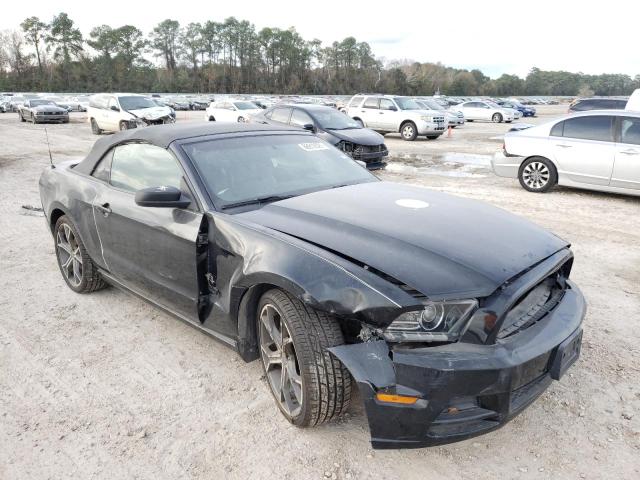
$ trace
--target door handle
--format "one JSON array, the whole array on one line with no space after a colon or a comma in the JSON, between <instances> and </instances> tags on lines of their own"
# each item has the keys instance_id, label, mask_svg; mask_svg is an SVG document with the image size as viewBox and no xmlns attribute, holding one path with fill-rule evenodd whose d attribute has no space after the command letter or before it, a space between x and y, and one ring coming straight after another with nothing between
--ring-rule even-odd
<instances>
[{"instance_id":1,"label":"door handle","mask_svg":"<svg viewBox=\"0 0 640 480\"><path fill-rule=\"evenodd\" d=\"M619 152L626 155L637 155L638 153L638 151L634 149L630 149L626 150Z\"/></svg>"},{"instance_id":2,"label":"door handle","mask_svg":"<svg viewBox=\"0 0 640 480\"><path fill-rule=\"evenodd\" d=\"M112 211L109 205L109 203L104 203L104 204L94 206L99 210L100 210L103 215L103 216L107 217Z\"/></svg>"},{"instance_id":3,"label":"door handle","mask_svg":"<svg viewBox=\"0 0 640 480\"><path fill-rule=\"evenodd\" d=\"M556 144L556 146L563 148L571 148L572 146L573 145L561 144Z\"/></svg>"}]
</instances>

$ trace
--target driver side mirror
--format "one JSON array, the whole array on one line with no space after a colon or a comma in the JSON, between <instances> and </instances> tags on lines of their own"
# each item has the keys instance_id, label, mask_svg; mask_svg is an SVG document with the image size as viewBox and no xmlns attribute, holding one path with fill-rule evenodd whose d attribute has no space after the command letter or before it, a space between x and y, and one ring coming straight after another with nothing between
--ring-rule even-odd
<instances>
[{"instance_id":1,"label":"driver side mirror","mask_svg":"<svg viewBox=\"0 0 640 480\"><path fill-rule=\"evenodd\" d=\"M117 112L121 111L120 110L117 106L113 105L110 108L110 110Z\"/></svg>"},{"instance_id":2,"label":"driver side mirror","mask_svg":"<svg viewBox=\"0 0 640 480\"><path fill-rule=\"evenodd\" d=\"M388 107L387 106L387 110L392 111L397 111L397 107L393 105L392 105Z\"/></svg>"},{"instance_id":3,"label":"driver side mirror","mask_svg":"<svg viewBox=\"0 0 640 480\"><path fill-rule=\"evenodd\" d=\"M311 132L315 132L315 128L313 124L304 124L302 127L303 129Z\"/></svg>"},{"instance_id":4,"label":"driver side mirror","mask_svg":"<svg viewBox=\"0 0 640 480\"><path fill-rule=\"evenodd\" d=\"M151 187L139 190L135 193L135 201L137 205L145 207L170 208L186 208L191 204L191 200L183 194L181 190L175 187L169 186L160 186L158 187Z\"/></svg>"}]
</instances>

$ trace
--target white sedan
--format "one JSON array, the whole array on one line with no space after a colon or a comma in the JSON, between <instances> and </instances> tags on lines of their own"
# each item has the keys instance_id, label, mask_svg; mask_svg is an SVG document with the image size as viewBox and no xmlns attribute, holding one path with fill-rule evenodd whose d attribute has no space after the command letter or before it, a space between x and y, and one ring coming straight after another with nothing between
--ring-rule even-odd
<instances>
[{"instance_id":1,"label":"white sedan","mask_svg":"<svg viewBox=\"0 0 640 480\"><path fill-rule=\"evenodd\" d=\"M594 190L640 196L640 112L620 110L593 110L574 114L540 125L522 130L508 132L505 136L503 156L497 155L491 160L495 175L512 178L518 178L522 187L530 192L548 192L555 184Z\"/></svg>"},{"instance_id":2,"label":"white sedan","mask_svg":"<svg viewBox=\"0 0 640 480\"><path fill-rule=\"evenodd\" d=\"M509 123L517 118L516 110L502 107L491 101L469 101L450 107L452 111L462 112L467 121L482 120L498 123L504 122Z\"/></svg>"},{"instance_id":3,"label":"white sedan","mask_svg":"<svg viewBox=\"0 0 640 480\"><path fill-rule=\"evenodd\" d=\"M236 122L242 123L249 122L252 116L261 113L262 109L257 105L249 101L243 101L225 100L211 103L205 112L205 121Z\"/></svg>"}]
</instances>

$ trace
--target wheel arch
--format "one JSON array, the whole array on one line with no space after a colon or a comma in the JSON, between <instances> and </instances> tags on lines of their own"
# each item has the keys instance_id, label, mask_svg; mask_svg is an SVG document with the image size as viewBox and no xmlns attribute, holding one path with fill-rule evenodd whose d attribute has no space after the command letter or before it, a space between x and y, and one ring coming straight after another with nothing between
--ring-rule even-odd
<instances>
[{"instance_id":1,"label":"wheel arch","mask_svg":"<svg viewBox=\"0 0 640 480\"><path fill-rule=\"evenodd\" d=\"M400 133L401 132L403 127L408 123L412 123L417 129L417 125L415 121L409 118L408 118L401 121L398 129L398 133Z\"/></svg>"},{"instance_id":2,"label":"wheel arch","mask_svg":"<svg viewBox=\"0 0 640 480\"><path fill-rule=\"evenodd\" d=\"M524 164L529 160L535 158L541 158L548 161L552 164L555 169L557 174L559 175L558 165L555 159L548 157L544 155L537 154L535 155L531 155L524 157L518 169L518 173L520 173L520 171L523 167Z\"/></svg>"}]
</instances>

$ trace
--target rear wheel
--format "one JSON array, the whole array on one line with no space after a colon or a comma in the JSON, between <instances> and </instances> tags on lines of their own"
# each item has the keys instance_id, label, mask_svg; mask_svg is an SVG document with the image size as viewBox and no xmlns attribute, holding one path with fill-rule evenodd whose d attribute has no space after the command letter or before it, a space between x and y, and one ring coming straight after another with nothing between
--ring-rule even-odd
<instances>
[{"instance_id":1,"label":"rear wheel","mask_svg":"<svg viewBox=\"0 0 640 480\"><path fill-rule=\"evenodd\" d=\"M342 363L328 352L327 348L343 344L344 339L336 319L325 313L313 310L282 290L274 289L265 293L260 300L258 309L259 337L261 356L267 382L280 410L287 420L296 426L305 427L321 424L346 411L350 403L351 387L351 376Z\"/></svg>"},{"instance_id":2,"label":"rear wheel","mask_svg":"<svg viewBox=\"0 0 640 480\"><path fill-rule=\"evenodd\" d=\"M209 121L216 121L214 117L213 116L209 116Z\"/></svg>"},{"instance_id":3,"label":"rear wheel","mask_svg":"<svg viewBox=\"0 0 640 480\"><path fill-rule=\"evenodd\" d=\"M407 141L412 141L416 139L418 134L416 126L413 122L406 122L400 127L400 132L403 139Z\"/></svg>"},{"instance_id":4,"label":"rear wheel","mask_svg":"<svg viewBox=\"0 0 640 480\"><path fill-rule=\"evenodd\" d=\"M557 182L557 172L555 167L552 162L545 158L541 157L531 157L523 162L520 166L518 176L521 186L525 189L532 192L543 193L549 191Z\"/></svg>"},{"instance_id":5,"label":"rear wheel","mask_svg":"<svg viewBox=\"0 0 640 480\"><path fill-rule=\"evenodd\" d=\"M129 123L126 121L120 121L119 124L119 130L121 131L128 130L129 128Z\"/></svg>"},{"instance_id":6,"label":"rear wheel","mask_svg":"<svg viewBox=\"0 0 640 480\"><path fill-rule=\"evenodd\" d=\"M354 118L355 122L362 128L364 128L364 123L361 119L357 118Z\"/></svg>"},{"instance_id":7,"label":"rear wheel","mask_svg":"<svg viewBox=\"0 0 640 480\"><path fill-rule=\"evenodd\" d=\"M246 119L244 117L240 116L239 118L238 116L237 122L240 123L246 123Z\"/></svg>"},{"instance_id":8,"label":"rear wheel","mask_svg":"<svg viewBox=\"0 0 640 480\"><path fill-rule=\"evenodd\" d=\"M434 140L439 138L441 136L439 135L427 135L426 138L430 140Z\"/></svg>"},{"instance_id":9,"label":"rear wheel","mask_svg":"<svg viewBox=\"0 0 640 480\"><path fill-rule=\"evenodd\" d=\"M26 122L26 120L23 115L22 112L19 112L20 121L22 122Z\"/></svg>"},{"instance_id":10,"label":"rear wheel","mask_svg":"<svg viewBox=\"0 0 640 480\"><path fill-rule=\"evenodd\" d=\"M70 288L77 293L88 293L102 288L106 285L99 273L98 269L89 256L73 224L66 215L62 215L55 224L55 241L56 255L59 267L65 281Z\"/></svg>"},{"instance_id":11,"label":"rear wheel","mask_svg":"<svg viewBox=\"0 0 640 480\"><path fill-rule=\"evenodd\" d=\"M95 119L93 118L92 117L90 121L92 132L92 133L96 135L100 135L102 133L102 129L100 129Z\"/></svg>"},{"instance_id":12,"label":"rear wheel","mask_svg":"<svg viewBox=\"0 0 640 480\"><path fill-rule=\"evenodd\" d=\"M501 123L503 120L503 116L499 113L495 113L492 117L492 121L495 123Z\"/></svg>"}]
</instances>

